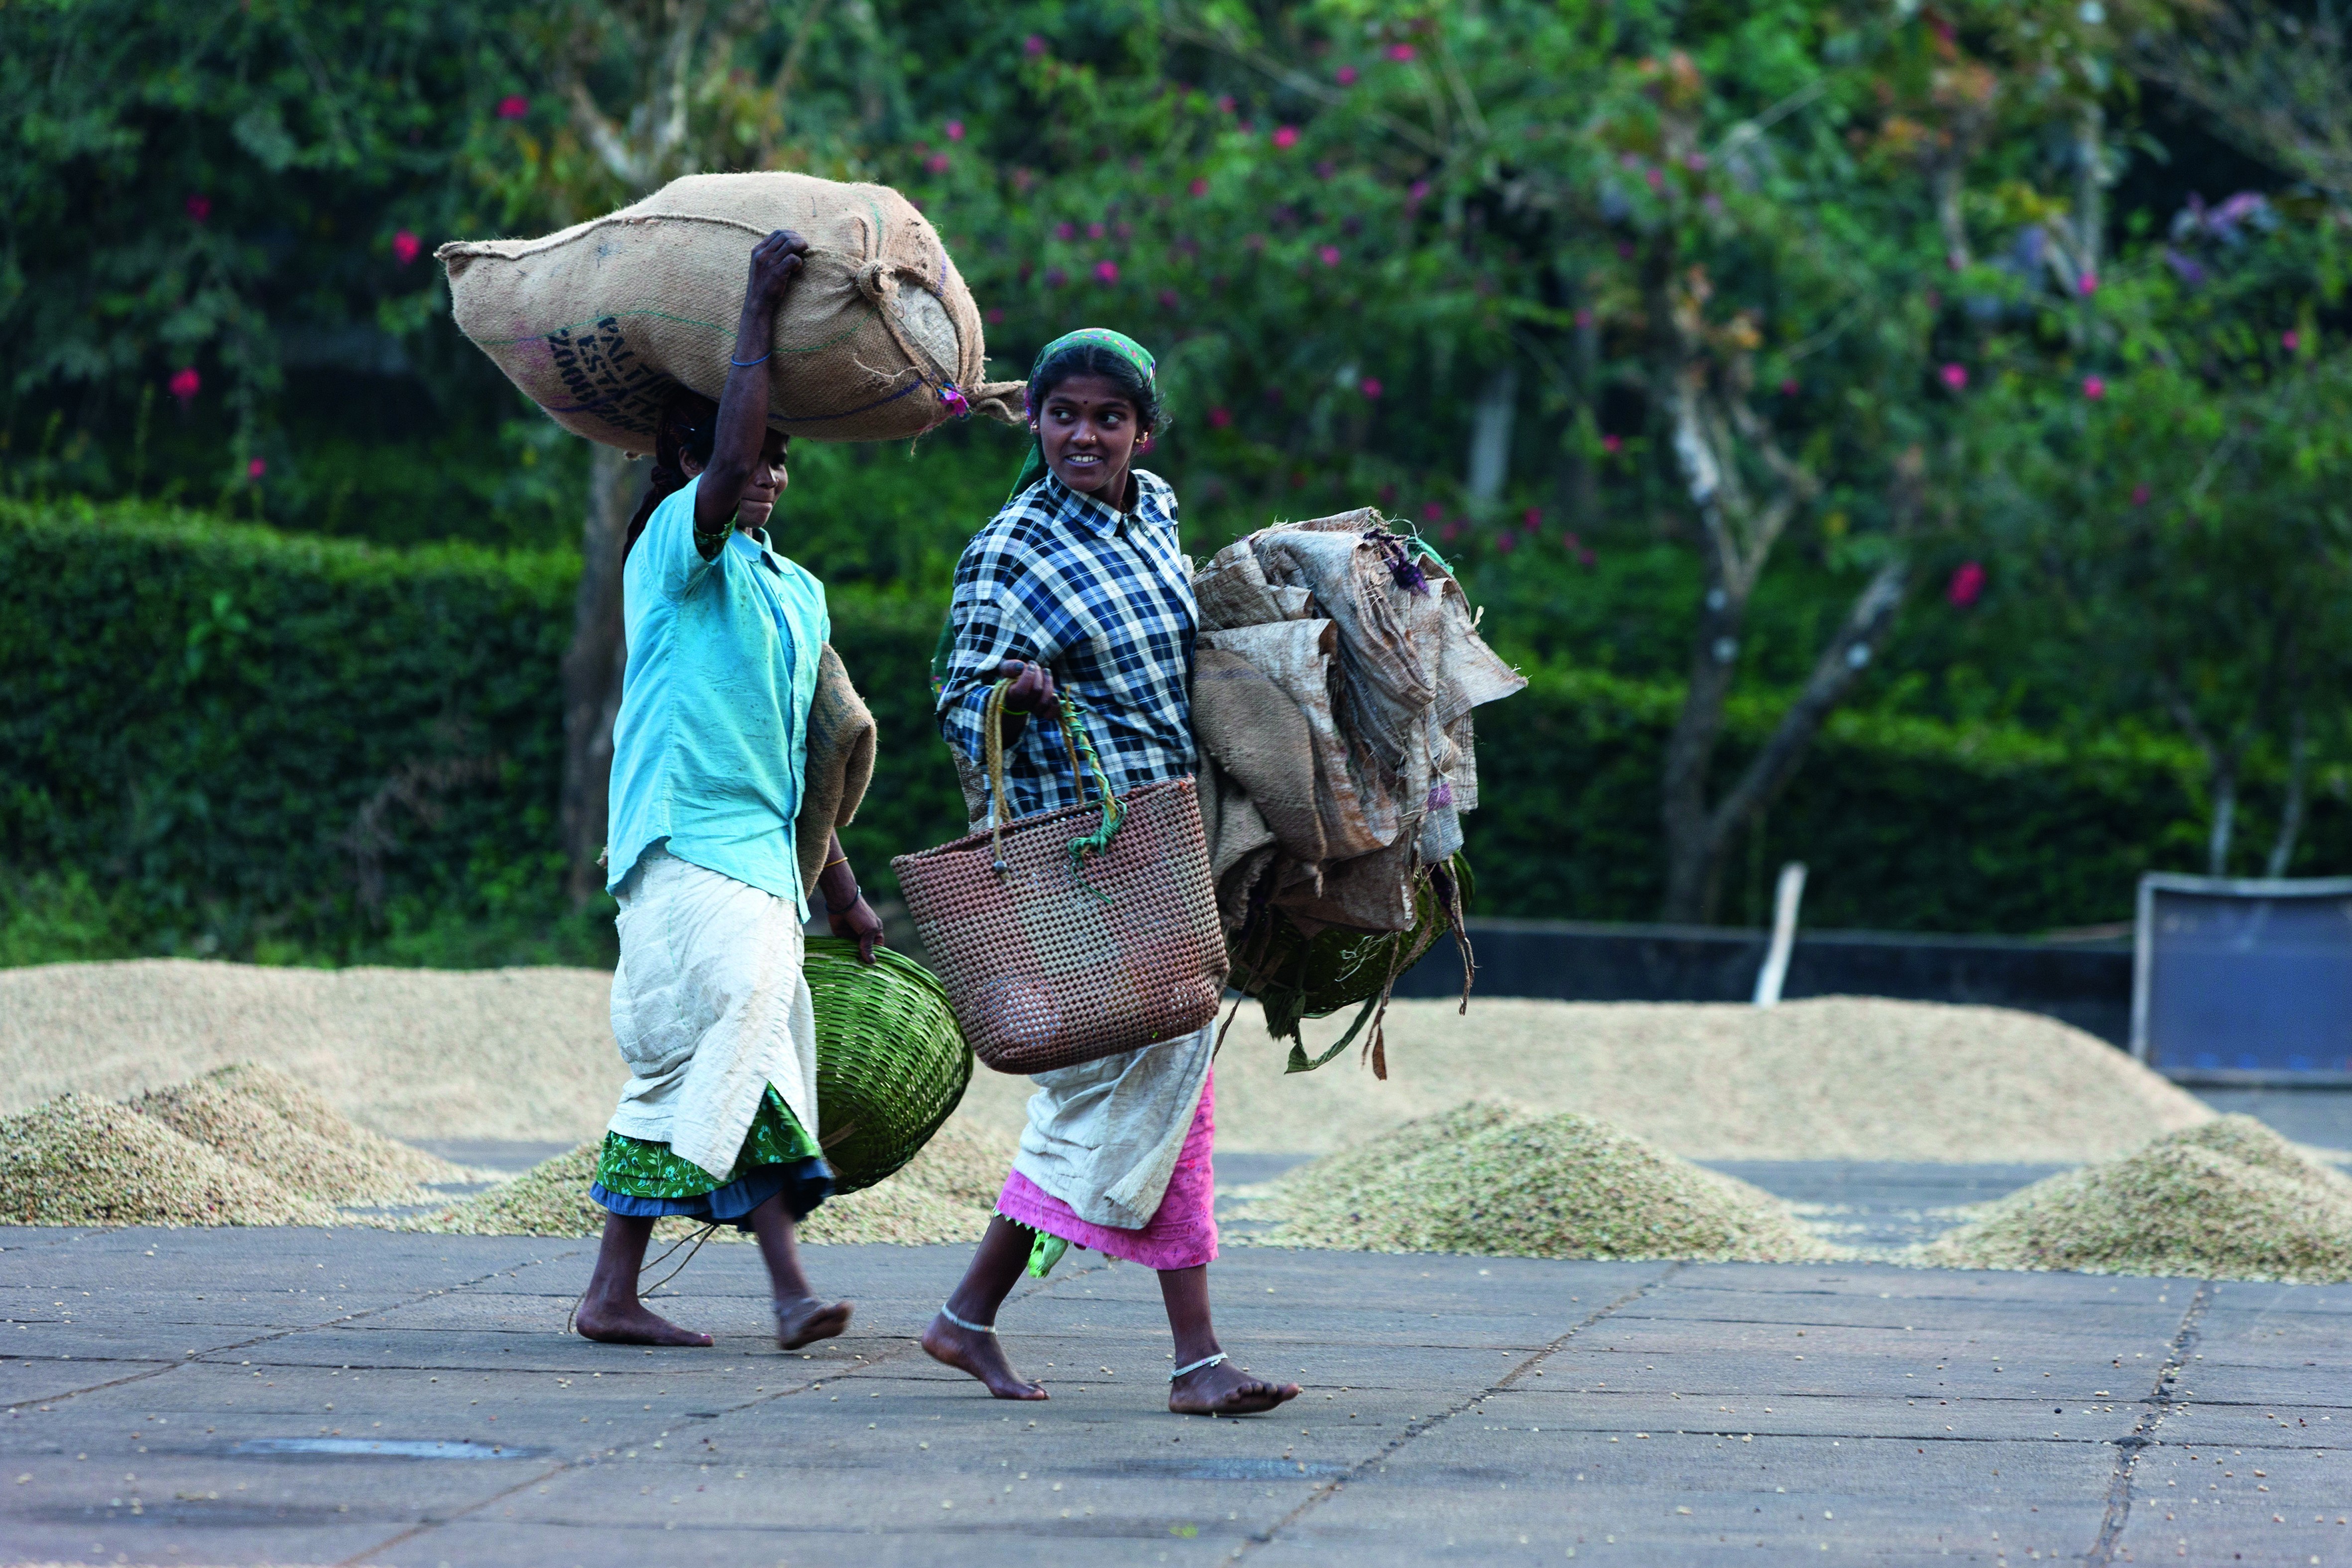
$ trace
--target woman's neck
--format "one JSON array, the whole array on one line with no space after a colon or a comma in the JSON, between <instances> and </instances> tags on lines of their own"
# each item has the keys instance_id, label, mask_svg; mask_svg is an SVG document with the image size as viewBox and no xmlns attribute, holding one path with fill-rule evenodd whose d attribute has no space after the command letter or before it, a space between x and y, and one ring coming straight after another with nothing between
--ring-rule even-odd
<instances>
[{"instance_id":1,"label":"woman's neck","mask_svg":"<svg viewBox=\"0 0 2352 1568\"><path fill-rule=\"evenodd\" d=\"M1123 515L1133 511L1139 497L1139 489L1131 465L1111 477L1106 484L1095 490L1082 491L1055 476L1072 493L1087 497Z\"/></svg>"}]
</instances>

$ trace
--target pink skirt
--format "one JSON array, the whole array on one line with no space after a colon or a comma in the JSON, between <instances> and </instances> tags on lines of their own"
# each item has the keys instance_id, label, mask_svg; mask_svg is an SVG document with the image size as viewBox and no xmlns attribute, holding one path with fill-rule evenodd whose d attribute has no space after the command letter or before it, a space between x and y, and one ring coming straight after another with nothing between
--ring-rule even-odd
<instances>
[{"instance_id":1,"label":"pink skirt","mask_svg":"<svg viewBox=\"0 0 2352 1568\"><path fill-rule=\"evenodd\" d=\"M1204 1264L1216 1259L1218 1236L1213 1216L1213 1073L1212 1070L1160 1205L1144 1228L1127 1229L1098 1226L1081 1218L1067 1204L1043 1190L1017 1170L1011 1172L997 1202L997 1211L1015 1222L1066 1240L1073 1245L1158 1270L1179 1270Z\"/></svg>"}]
</instances>

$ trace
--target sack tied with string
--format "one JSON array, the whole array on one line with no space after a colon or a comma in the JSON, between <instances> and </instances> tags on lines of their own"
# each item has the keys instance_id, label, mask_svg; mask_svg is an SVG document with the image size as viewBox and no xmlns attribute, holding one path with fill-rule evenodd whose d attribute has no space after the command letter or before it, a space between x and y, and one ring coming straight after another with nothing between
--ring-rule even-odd
<instances>
[{"instance_id":1,"label":"sack tied with string","mask_svg":"<svg viewBox=\"0 0 2352 1568\"><path fill-rule=\"evenodd\" d=\"M1194 780L1172 779L1112 796L1076 704L1064 696L1058 716L1074 774L1095 782L1094 801L1009 820L1001 728L1009 681L991 689L984 716L992 826L942 846L893 860L907 903L966 1040L982 1062L998 1071L1030 1075L1143 1048L1201 1030L1214 1018L1228 969Z\"/></svg>"},{"instance_id":2,"label":"sack tied with string","mask_svg":"<svg viewBox=\"0 0 2352 1568\"><path fill-rule=\"evenodd\" d=\"M769 371L771 427L793 435L845 442L914 438L945 420L978 411L1019 424L1018 382L987 383L982 316L933 226L896 190L780 172L683 176L631 206L539 239L450 243L440 247L457 326L535 402L572 433L636 455L652 451L656 419L677 385L716 401L728 378L752 247L777 228L797 231L811 246L776 313Z\"/></svg>"}]
</instances>

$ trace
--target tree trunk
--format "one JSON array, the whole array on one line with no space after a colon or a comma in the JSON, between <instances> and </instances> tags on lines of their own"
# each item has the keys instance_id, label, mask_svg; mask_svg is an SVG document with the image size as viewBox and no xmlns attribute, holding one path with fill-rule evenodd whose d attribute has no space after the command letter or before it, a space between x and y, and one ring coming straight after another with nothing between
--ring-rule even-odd
<instances>
[{"instance_id":1,"label":"tree trunk","mask_svg":"<svg viewBox=\"0 0 2352 1568\"><path fill-rule=\"evenodd\" d=\"M1507 481L1519 379L1517 366L1507 364L1490 372L1475 403L1473 431L1467 463L1466 489L1474 507L1484 512L1498 500Z\"/></svg>"},{"instance_id":2,"label":"tree trunk","mask_svg":"<svg viewBox=\"0 0 2352 1568\"><path fill-rule=\"evenodd\" d=\"M2174 718L2207 761L2211 815L2209 831L2207 875L2226 876L2234 830L2240 762L2252 738L2252 724L2243 723L2225 747L2204 725L2185 695L2187 686L2168 669L2157 677L2157 688Z\"/></svg>"},{"instance_id":3,"label":"tree trunk","mask_svg":"<svg viewBox=\"0 0 2352 1568\"><path fill-rule=\"evenodd\" d=\"M2237 783L2234 767L2216 761L2211 781L2213 810L2209 836L2207 875L2217 878L2225 876L2233 833L2237 795Z\"/></svg>"},{"instance_id":4,"label":"tree trunk","mask_svg":"<svg viewBox=\"0 0 2352 1568\"><path fill-rule=\"evenodd\" d=\"M1710 919L1717 902L1724 845L1707 802L1706 779L1736 671L1738 642L1747 606L1745 595L1735 596L1721 580L1714 553L1706 553L1707 576L1685 701L1667 743L1662 784L1663 823L1666 851L1666 886L1661 917L1669 923L1699 924Z\"/></svg>"},{"instance_id":5,"label":"tree trunk","mask_svg":"<svg viewBox=\"0 0 2352 1568\"><path fill-rule=\"evenodd\" d=\"M567 890L575 907L584 907L604 886L604 872L596 861L604 849L609 822L608 787L625 656L621 567L625 531L635 507L636 487L625 455L614 449L593 444L583 535L583 570L576 596L573 635L562 663L565 747L559 826L568 862Z\"/></svg>"},{"instance_id":6,"label":"tree trunk","mask_svg":"<svg viewBox=\"0 0 2352 1568\"><path fill-rule=\"evenodd\" d=\"M1807 684L1737 780L1710 809L1704 783L1727 697L1737 650L1736 632L1746 609L1711 585L1703 608L1701 640L1694 663L1691 686L1669 744L1665 773L1667 886L1662 918L1681 925L1714 923L1727 849L1741 830L1760 818L1794 776L1813 739L1865 669L1890 629L1908 584L1908 559L1897 554L1883 564L1856 599L1838 632L1822 652Z\"/></svg>"},{"instance_id":7,"label":"tree trunk","mask_svg":"<svg viewBox=\"0 0 2352 1568\"><path fill-rule=\"evenodd\" d=\"M2266 863L2265 875L2275 880L2286 876L2305 814L2308 760L2307 716L2305 705L2299 695L2294 701L2290 720L2289 776L2278 829Z\"/></svg>"}]
</instances>

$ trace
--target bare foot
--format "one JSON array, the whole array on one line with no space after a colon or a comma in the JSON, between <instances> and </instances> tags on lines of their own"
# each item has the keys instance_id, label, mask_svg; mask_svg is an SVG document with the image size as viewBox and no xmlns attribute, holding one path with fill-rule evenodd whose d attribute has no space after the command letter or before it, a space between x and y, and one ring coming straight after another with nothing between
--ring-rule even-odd
<instances>
[{"instance_id":1,"label":"bare foot","mask_svg":"<svg viewBox=\"0 0 2352 1568\"><path fill-rule=\"evenodd\" d=\"M1227 1416L1264 1413L1297 1396L1301 1390L1297 1384L1276 1384L1253 1378L1229 1360L1188 1374L1171 1384L1168 1404L1171 1413Z\"/></svg>"},{"instance_id":2,"label":"bare foot","mask_svg":"<svg viewBox=\"0 0 2352 1568\"><path fill-rule=\"evenodd\" d=\"M591 1300L583 1301L575 1313L573 1326L583 1338L601 1343L672 1346L709 1346L714 1343L710 1335L679 1327L633 1301L623 1307Z\"/></svg>"},{"instance_id":3,"label":"bare foot","mask_svg":"<svg viewBox=\"0 0 2352 1568\"><path fill-rule=\"evenodd\" d=\"M847 1326L854 1309L845 1301L825 1304L810 1296L774 1302L779 1348L789 1351L821 1339L836 1336Z\"/></svg>"},{"instance_id":4,"label":"bare foot","mask_svg":"<svg viewBox=\"0 0 2352 1568\"><path fill-rule=\"evenodd\" d=\"M983 1384L996 1399L1043 1400L1050 1397L1041 1384L1022 1380L1012 1371L994 1333L968 1331L948 1322L943 1316L936 1316L919 1341L924 1351L937 1361L967 1373Z\"/></svg>"}]
</instances>

